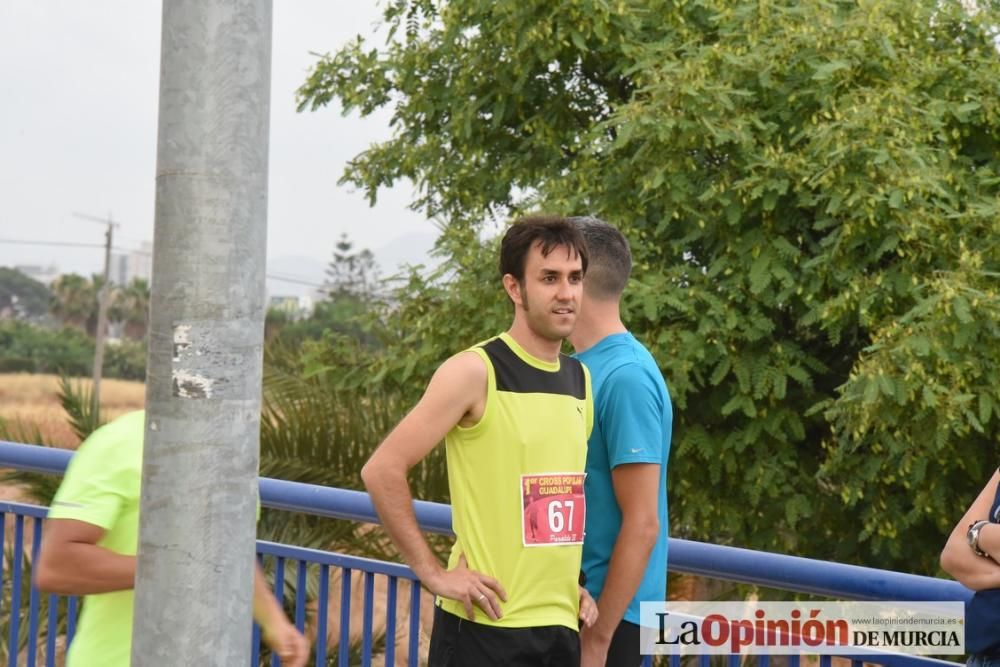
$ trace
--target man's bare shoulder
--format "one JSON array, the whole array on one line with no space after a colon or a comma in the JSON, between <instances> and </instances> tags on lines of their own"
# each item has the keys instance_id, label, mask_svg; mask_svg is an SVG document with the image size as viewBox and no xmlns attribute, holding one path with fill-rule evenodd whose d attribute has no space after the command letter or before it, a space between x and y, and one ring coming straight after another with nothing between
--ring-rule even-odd
<instances>
[{"instance_id":1,"label":"man's bare shoulder","mask_svg":"<svg viewBox=\"0 0 1000 667\"><path fill-rule=\"evenodd\" d=\"M430 382L421 403L439 410L452 408L459 410L453 425L458 424L466 426L479 420L483 412L487 395L488 372L485 360L473 351L463 351L449 358L438 368Z\"/></svg>"},{"instance_id":2,"label":"man's bare shoulder","mask_svg":"<svg viewBox=\"0 0 1000 667\"><path fill-rule=\"evenodd\" d=\"M435 373L434 380L446 382L450 385L458 385L470 387L485 385L488 374L485 360L477 353L471 350L465 350L454 355L441 364Z\"/></svg>"}]
</instances>

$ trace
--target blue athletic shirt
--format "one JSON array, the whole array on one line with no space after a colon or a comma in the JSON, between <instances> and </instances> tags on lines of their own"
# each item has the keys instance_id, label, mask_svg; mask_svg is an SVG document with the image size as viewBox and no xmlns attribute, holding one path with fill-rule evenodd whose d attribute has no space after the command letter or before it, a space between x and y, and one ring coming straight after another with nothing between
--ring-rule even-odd
<instances>
[{"instance_id":1,"label":"blue athletic shirt","mask_svg":"<svg viewBox=\"0 0 1000 667\"><path fill-rule=\"evenodd\" d=\"M592 347L576 355L590 370L594 396L595 422L588 444L585 489L587 508L582 563L588 591L597 600L603 588L612 551L621 527L621 512L614 493L611 470L619 465L633 463L656 463L661 466L658 499L659 535L650 556L644 577L623 619L639 625L640 601L664 601L666 591L668 515L667 509L666 476L672 429L672 408L668 390L658 366L649 351L629 333L609 335Z\"/></svg>"}]
</instances>

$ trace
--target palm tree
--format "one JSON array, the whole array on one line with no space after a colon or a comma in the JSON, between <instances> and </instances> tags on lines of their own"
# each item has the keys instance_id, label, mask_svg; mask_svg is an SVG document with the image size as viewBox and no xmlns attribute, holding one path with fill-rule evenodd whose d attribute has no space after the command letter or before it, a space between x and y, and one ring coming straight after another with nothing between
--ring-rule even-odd
<instances>
[{"instance_id":1,"label":"palm tree","mask_svg":"<svg viewBox=\"0 0 1000 667\"><path fill-rule=\"evenodd\" d=\"M117 287L113 293L109 311L110 320L122 323L124 336L133 340L141 340L145 338L148 327L148 322L150 295L150 289L147 281L140 278L134 278L126 285Z\"/></svg>"},{"instance_id":2,"label":"palm tree","mask_svg":"<svg viewBox=\"0 0 1000 667\"><path fill-rule=\"evenodd\" d=\"M50 309L52 315L59 319L65 324L76 328L93 336L96 331L99 287L103 284L103 277L95 275L89 280L78 274L66 274L61 276L52 283L52 291L53 299Z\"/></svg>"}]
</instances>

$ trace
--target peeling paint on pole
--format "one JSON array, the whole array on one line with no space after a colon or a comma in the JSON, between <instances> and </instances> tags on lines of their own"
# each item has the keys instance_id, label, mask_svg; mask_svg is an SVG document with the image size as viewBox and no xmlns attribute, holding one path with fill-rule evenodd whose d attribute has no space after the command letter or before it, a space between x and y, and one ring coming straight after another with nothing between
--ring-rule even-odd
<instances>
[{"instance_id":1,"label":"peeling paint on pole","mask_svg":"<svg viewBox=\"0 0 1000 667\"><path fill-rule=\"evenodd\" d=\"M192 357L202 357L202 351L198 348L191 355L191 332L192 326L188 324L179 324L174 326L173 341L173 351L171 377L172 393L173 397L199 399L212 397L215 380L211 377L195 372L191 367Z\"/></svg>"},{"instance_id":2,"label":"peeling paint on pole","mask_svg":"<svg viewBox=\"0 0 1000 667\"><path fill-rule=\"evenodd\" d=\"M238 399L255 390L257 378L247 375L244 363L247 355L259 356L263 353L260 338L256 331L261 325L248 322L218 322L202 321L173 325L173 351L171 370L172 396L177 398L198 399Z\"/></svg>"},{"instance_id":3,"label":"peeling paint on pole","mask_svg":"<svg viewBox=\"0 0 1000 667\"><path fill-rule=\"evenodd\" d=\"M214 380L209 377L202 376L185 369L174 369L172 373L172 381L173 395L179 398L202 399L212 398Z\"/></svg>"}]
</instances>

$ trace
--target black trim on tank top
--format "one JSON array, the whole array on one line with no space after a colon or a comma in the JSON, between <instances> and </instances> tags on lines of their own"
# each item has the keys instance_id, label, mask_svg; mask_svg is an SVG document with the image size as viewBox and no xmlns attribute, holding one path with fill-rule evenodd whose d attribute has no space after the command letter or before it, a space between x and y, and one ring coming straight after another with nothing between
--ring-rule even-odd
<instances>
[{"instance_id":1,"label":"black trim on tank top","mask_svg":"<svg viewBox=\"0 0 1000 667\"><path fill-rule=\"evenodd\" d=\"M523 360L500 338L495 338L481 346L487 354L494 368L497 390L518 393L544 393L570 396L582 400L586 398L586 382L582 364L574 358L560 354L560 367L558 371L547 371L534 367Z\"/></svg>"}]
</instances>

